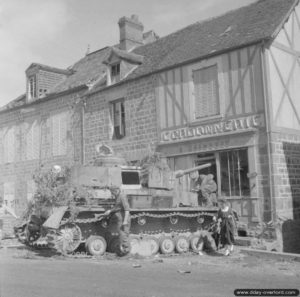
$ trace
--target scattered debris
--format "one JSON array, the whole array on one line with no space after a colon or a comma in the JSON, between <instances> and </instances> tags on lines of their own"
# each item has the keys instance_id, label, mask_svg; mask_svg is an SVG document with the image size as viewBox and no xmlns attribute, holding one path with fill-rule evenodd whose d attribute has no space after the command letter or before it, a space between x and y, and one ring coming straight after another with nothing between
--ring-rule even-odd
<instances>
[{"instance_id":1,"label":"scattered debris","mask_svg":"<svg viewBox=\"0 0 300 297\"><path fill-rule=\"evenodd\" d=\"M191 272L191 270L178 270L177 272L181 274L190 274Z\"/></svg>"},{"instance_id":2,"label":"scattered debris","mask_svg":"<svg viewBox=\"0 0 300 297\"><path fill-rule=\"evenodd\" d=\"M131 265L133 266L131 267L136 268L140 268L143 266L141 264L135 263Z\"/></svg>"},{"instance_id":3,"label":"scattered debris","mask_svg":"<svg viewBox=\"0 0 300 297\"><path fill-rule=\"evenodd\" d=\"M159 259L157 258L152 261L154 263L163 263L163 259Z\"/></svg>"}]
</instances>

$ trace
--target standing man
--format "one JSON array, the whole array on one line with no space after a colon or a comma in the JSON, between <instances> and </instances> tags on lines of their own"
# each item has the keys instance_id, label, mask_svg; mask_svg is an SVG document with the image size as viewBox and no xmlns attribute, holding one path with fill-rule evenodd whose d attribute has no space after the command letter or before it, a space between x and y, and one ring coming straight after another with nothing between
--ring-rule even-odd
<instances>
[{"instance_id":1,"label":"standing man","mask_svg":"<svg viewBox=\"0 0 300 297\"><path fill-rule=\"evenodd\" d=\"M125 255L129 253L130 249L129 237L130 225L130 211L129 213L130 207L127 198L125 194L121 192L120 188L116 187L110 188L112 194L115 198L115 205L113 209L107 211L106 214L108 215L112 213L111 221L116 225L119 236L119 251L118 251L120 255Z\"/></svg>"},{"instance_id":2,"label":"standing man","mask_svg":"<svg viewBox=\"0 0 300 297\"><path fill-rule=\"evenodd\" d=\"M217 189L217 185L214 180L214 176L211 174L206 175L202 174L204 175L200 175L201 183L200 190L201 188L202 197L204 198L204 202L206 206L210 207L211 206L216 206L217 204L217 199L216 195Z\"/></svg>"}]
</instances>

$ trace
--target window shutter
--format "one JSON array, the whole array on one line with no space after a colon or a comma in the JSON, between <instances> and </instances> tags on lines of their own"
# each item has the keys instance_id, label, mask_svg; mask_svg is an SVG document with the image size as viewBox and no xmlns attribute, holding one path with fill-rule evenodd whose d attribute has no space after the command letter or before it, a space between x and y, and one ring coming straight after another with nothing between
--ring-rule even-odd
<instances>
[{"instance_id":1,"label":"window shutter","mask_svg":"<svg viewBox=\"0 0 300 297\"><path fill-rule=\"evenodd\" d=\"M62 155L66 154L67 150L67 117L66 113L62 114L61 113L60 122L60 146L59 144L60 151L60 155Z\"/></svg>"},{"instance_id":2,"label":"window shutter","mask_svg":"<svg viewBox=\"0 0 300 297\"><path fill-rule=\"evenodd\" d=\"M54 156L62 155L66 154L67 150L67 114L65 113L61 113L63 114L59 114L52 117L52 151Z\"/></svg>"},{"instance_id":3,"label":"window shutter","mask_svg":"<svg viewBox=\"0 0 300 297\"><path fill-rule=\"evenodd\" d=\"M121 102L116 102L118 103L115 103L114 121L114 126L116 127L120 127L121 125Z\"/></svg>"},{"instance_id":4,"label":"window shutter","mask_svg":"<svg viewBox=\"0 0 300 297\"><path fill-rule=\"evenodd\" d=\"M35 159L39 159L40 155L40 126L37 120L36 120L33 125L33 149L32 147L33 154L33 158Z\"/></svg>"},{"instance_id":5,"label":"window shutter","mask_svg":"<svg viewBox=\"0 0 300 297\"><path fill-rule=\"evenodd\" d=\"M32 154L33 137L32 134L32 125L27 124L26 127L26 158L27 160L31 160L33 159Z\"/></svg>"},{"instance_id":6,"label":"window shutter","mask_svg":"<svg viewBox=\"0 0 300 297\"><path fill-rule=\"evenodd\" d=\"M195 118L201 118L220 114L219 98L218 89L218 77L217 66L216 65L202 69L193 72L193 78L195 90Z\"/></svg>"},{"instance_id":7,"label":"window shutter","mask_svg":"<svg viewBox=\"0 0 300 297\"><path fill-rule=\"evenodd\" d=\"M53 155L55 156L59 155L59 137L60 128L59 130L60 123L59 118L56 114L56 116L53 116L52 121L52 147Z\"/></svg>"},{"instance_id":8,"label":"window shutter","mask_svg":"<svg viewBox=\"0 0 300 297\"><path fill-rule=\"evenodd\" d=\"M4 132L4 162L9 163L7 162L12 162L14 161L15 151L15 129L16 128L12 127L10 128Z\"/></svg>"},{"instance_id":9,"label":"window shutter","mask_svg":"<svg viewBox=\"0 0 300 297\"><path fill-rule=\"evenodd\" d=\"M3 164L4 162L4 129L0 129L0 164Z\"/></svg>"}]
</instances>

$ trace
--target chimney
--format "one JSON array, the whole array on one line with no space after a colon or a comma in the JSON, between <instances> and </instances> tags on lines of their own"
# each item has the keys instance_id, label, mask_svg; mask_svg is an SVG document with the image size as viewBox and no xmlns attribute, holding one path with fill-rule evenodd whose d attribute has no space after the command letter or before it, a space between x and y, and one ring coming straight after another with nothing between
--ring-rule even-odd
<instances>
[{"instance_id":1,"label":"chimney","mask_svg":"<svg viewBox=\"0 0 300 297\"><path fill-rule=\"evenodd\" d=\"M139 20L137 15L132 15L130 18L126 17L122 17L118 22L120 30L120 49L128 51L132 49L137 46L143 45L143 31L144 27L143 25Z\"/></svg>"}]
</instances>

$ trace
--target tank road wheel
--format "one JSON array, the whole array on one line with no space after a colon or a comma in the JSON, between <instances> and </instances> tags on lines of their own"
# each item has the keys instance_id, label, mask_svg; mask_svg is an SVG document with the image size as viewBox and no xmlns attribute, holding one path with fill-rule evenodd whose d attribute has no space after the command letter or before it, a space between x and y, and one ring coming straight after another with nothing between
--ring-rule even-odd
<instances>
[{"instance_id":1,"label":"tank road wheel","mask_svg":"<svg viewBox=\"0 0 300 297\"><path fill-rule=\"evenodd\" d=\"M35 242L40 236L40 232L36 231L34 232L32 232L27 229L26 232L26 236L29 243Z\"/></svg>"},{"instance_id":2,"label":"tank road wheel","mask_svg":"<svg viewBox=\"0 0 300 297\"><path fill-rule=\"evenodd\" d=\"M106 240L101 236L90 236L87 240L85 244L86 250L93 256L100 256L104 254L106 250L107 246Z\"/></svg>"},{"instance_id":3,"label":"tank road wheel","mask_svg":"<svg viewBox=\"0 0 300 297\"><path fill-rule=\"evenodd\" d=\"M154 255L158 253L160 246L159 242L157 238L153 236L148 236L150 237L145 237L145 239L144 239L150 246L151 255Z\"/></svg>"},{"instance_id":4,"label":"tank road wheel","mask_svg":"<svg viewBox=\"0 0 300 297\"><path fill-rule=\"evenodd\" d=\"M198 252L203 250L203 241L200 241L200 236L198 235L192 235L190 238L190 245L193 252L198 253Z\"/></svg>"},{"instance_id":5,"label":"tank road wheel","mask_svg":"<svg viewBox=\"0 0 300 297\"><path fill-rule=\"evenodd\" d=\"M188 238L185 236L182 235L175 238L175 248L178 253L184 253L188 251L189 250L189 246L190 244Z\"/></svg>"},{"instance_id":6,"label":"tank road wheel","mask_svg":"<svg viewBox=\"0 0 300 297\"><path fill-rule=\"evenodd\" d=\"M160 240L160 249L161 253L166 254L170 254L174 252L175 248L175 244L173 240L170 236L162 236Z\"/></svg>"},{"instance_id":7,"label":"tank road wheel","mask_svg":"<svg viewBox=\"0 0 300 297\"><path fill-rule=\"evenodd\" d=\"M64 254L67 253L71 253L75 251L78 247L80 245L82 236L80 228L75 224L69 223L68 223L59 227L55 241L55 246L57 250Z\"/></svg>"},{"instance_id":8,"label":"tank road wheel","mask_svg":"<svg viewBox=\"0 0 300 297\"><path fill-rule=\"evenodd\" d=\"M129 238L130 249L130 253L133 255L138 253L139 252L140 244L140 237L137 235L130 235Z\"/></svg>"}]
</instances>

